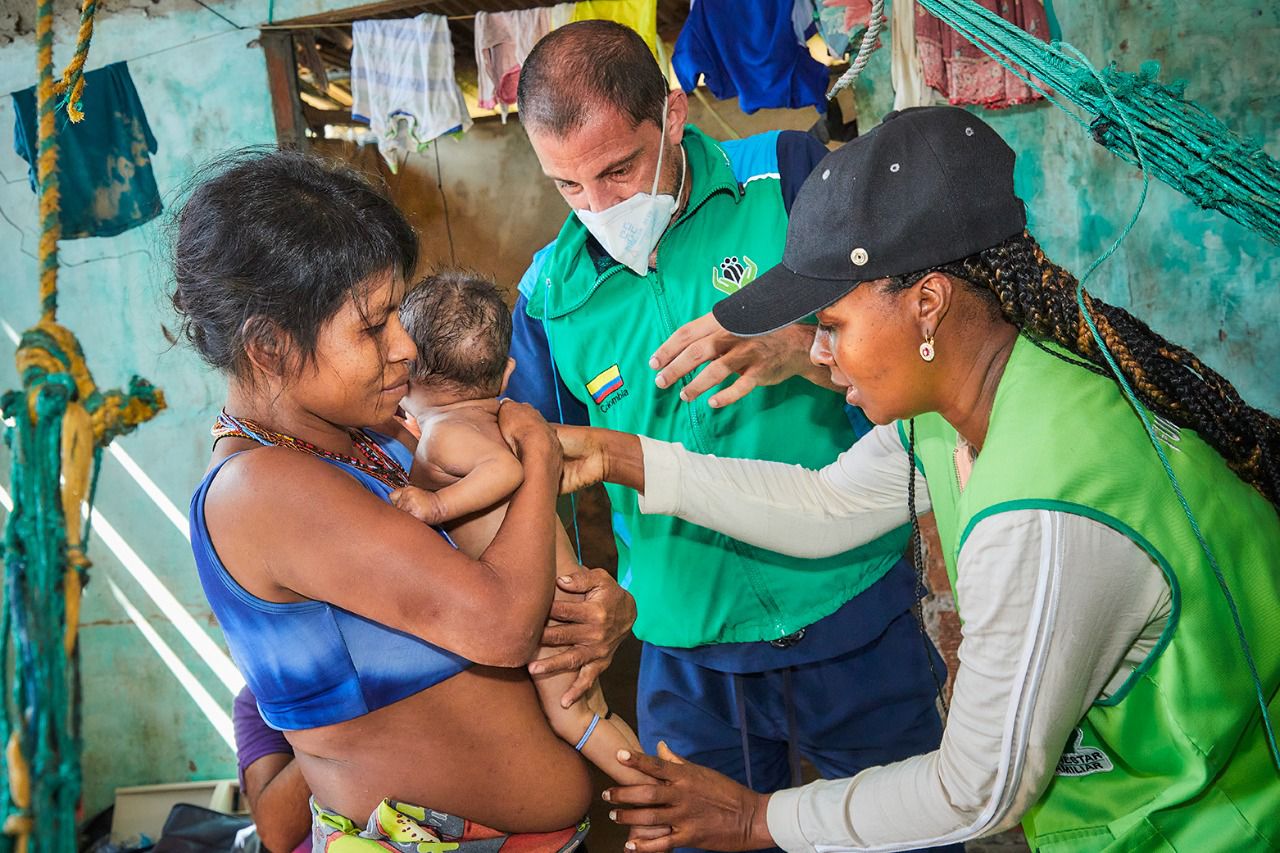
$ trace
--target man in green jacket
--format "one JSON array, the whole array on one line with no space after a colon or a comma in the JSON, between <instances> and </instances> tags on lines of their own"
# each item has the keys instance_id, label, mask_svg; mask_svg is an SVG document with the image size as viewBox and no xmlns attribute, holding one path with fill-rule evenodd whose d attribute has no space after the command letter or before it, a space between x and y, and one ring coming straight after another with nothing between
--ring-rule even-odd
<instances>
[{"instance_id":1,"label":"man in green jacket","mask_svg":"<svg viewBox=\"0 0 1280 853\"><path fill-rule=\"evenodd\" d=\"M692 355L720 355L702 381L683 375L670 387L652 372L690 334L687 329L655 359L655 353L684 325L705 326L712 306L781 260L790 199L826 149L805 134L779 131L721 145L686 123L688 104L683 91L672 92L651 54L634 31L594 20L563 27L542 40L522 67L519 114L543 169L573 210L555 242L540 253L522 282L515 316L513 398L533 403L551 420L596 425L678 442L697 452L777 460L816 468L830 462L855 439L860 413L843 414L807 358L812 335L795 328L719 351L715 333L693 343ZM644 642L638 691L638 732L647 751L662 739L675 751L765 792L797 781L802 753L826 776L838 777L936 747L941 731L934 700L944 667L911 613L920 591L903 554L905 528L856 550L818 561L784 557L676 519L642 515L635 492L610 488L621 584L637 599L636 635ZM725 364L748 381L696 400L700 388L724 378ZM750 386L760 386L740 402L726 406Z\"/></svg>"}]
</instances>

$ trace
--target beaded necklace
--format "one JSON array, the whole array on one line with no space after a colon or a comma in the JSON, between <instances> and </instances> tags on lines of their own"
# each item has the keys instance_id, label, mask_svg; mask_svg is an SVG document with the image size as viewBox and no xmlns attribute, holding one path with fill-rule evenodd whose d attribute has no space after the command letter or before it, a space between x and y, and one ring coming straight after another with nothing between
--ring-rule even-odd
<instances>
[{"instance_id":1,"label":"beaded necklace","mask_svg":"<svg viewBox=\"0 0 1280 853\"><path fill-rule=\"evenodd\" d=\"M302 439L270 430L246 418L234 418L223 409L210 433L216 438L233 437L253 440L266 445L287 447L314 456L342 463L368 474L393 489L401 488L409 484L408 475L385 451L360 431L349 429L348 433L356 447L369 461L364 461L355 457L328 451Z\"/></svg>"}]
</instances>

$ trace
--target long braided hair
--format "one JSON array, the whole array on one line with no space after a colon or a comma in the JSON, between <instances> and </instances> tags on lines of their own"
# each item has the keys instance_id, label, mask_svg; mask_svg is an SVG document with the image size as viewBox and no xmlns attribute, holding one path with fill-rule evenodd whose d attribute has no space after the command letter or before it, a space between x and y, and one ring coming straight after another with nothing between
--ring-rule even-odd
<instances>
[{"instance_id":1,"label":"long braided hair","mask_svg":"<svg viewBox=\"0 0 1280 853\"><path fill-rule=\"evenodd\" d=\"M1140 400L1156 417L1193 430L1220 454L1235 474L1256 488L1280 513L1280 419L1246 404L1232 384L1184 347L1171 343L1128 312L1084 294L1084 303L1106 346ZM890 277L886 287L891 293L907 289L931 272L943 272L988 298L1004 318L1024 332L1030 341L1049 353L1109 379L1115 379L1082 314L1076 298L1077 280L1070 273L1048 260L1031 234L1024 232L963 259L906 275ZM919 595L927 594L921 534L914 498L915 432L913 419L908 428L909 503L912 553ZM947 706L938 676L934 670L939 702L945 715ZM914 613L922 634L925 630L919 600ZM1044 345L1051 340L1077 357L1071 357Z\"/></svg>"},{"instance_id":2,"label":"long braided hair","mask_svg":"<svg viewBox=\"0 0 1280 853\"><path fill-rule=\"evenodd\" d=\"M1142 403L1157 416L1192 430L1217 451L1239 478L1254 486L1280 513L1280 419L1247 404L1229 381L1203 363L1194 353L1164 338L1128 312L1085 294L1084 302L1107 347ZM1034 238L1025 231L966 258L909 275L890 278L888 288L892 291L907 289L933 270L943 272L994 298L1004 318L1027 333L1032 340L1052 341L1082 359L1076 363L1101 375L1114 378L1087 325L1076 300L1077 281L1070 273L1048 260Z\"/></svg>"}]
</instances>

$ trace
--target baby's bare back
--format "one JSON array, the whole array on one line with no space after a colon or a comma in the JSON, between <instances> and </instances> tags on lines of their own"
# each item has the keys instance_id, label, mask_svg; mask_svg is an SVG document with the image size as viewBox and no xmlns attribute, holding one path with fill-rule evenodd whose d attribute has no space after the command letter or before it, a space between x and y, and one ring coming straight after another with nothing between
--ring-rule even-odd
<instances>
[{"instance_id":1,"label":"baby's bare back","mask_svg":"<svg viewBox=\"0 0 1280 853\"><path fill-rule=\"evenodd\" d=\"M498 400L484 400L415 412L421 435L415 452L411 480L420 488L419 497L429 504L437 524L442 522L461 551L478 559L495 536L505 515L507 502L523 480L522 467L504 440L497 422Z\"/></svg>"},{"instance_id":2,"label":"baby's bare back","mask_svg":"<svg viewBox=\"0 0 1280 853\"><path fill-rule=\"evenodd\" d=\"M498 426L496 408L480 405L457 408L438 409L418 418L421 435L415 454L415 469L423 465L431 486L438 488L456 482L474 470L481 461L497 457L508 457L516 461L504 439Z\"/></svg>"},{"instance_id":3,"label":"baby's bare back","mask_svg":"<svg viewBox=\"0 0 1280 853\"><path fill-rule=\"evenodd\" d=\"M459 517L451 516L443 525L460 550L474 558L479 558L495 536L505 516L507 504L519 482L491 483L489 479L502 480L502 475L492 476L501 468L511 464L519 471L519 463L502 436L497 420L497 401L442 408L420 413L417 418L422 433L415 456L412 478L419 487L435 490L437 496L461 487L484 493L484 509ZM579 568L574 550L562 526L557 532L557 565L559 574L571 574ZM557 599L582 600L580 595L557 590Z\"/></svg>"}]
</instances>

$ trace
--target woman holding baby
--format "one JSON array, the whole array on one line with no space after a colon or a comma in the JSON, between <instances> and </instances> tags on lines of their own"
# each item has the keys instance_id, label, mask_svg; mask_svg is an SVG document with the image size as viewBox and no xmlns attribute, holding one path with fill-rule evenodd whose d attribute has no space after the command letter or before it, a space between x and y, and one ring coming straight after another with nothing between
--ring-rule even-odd
<instances>
[{"instance_id":1,"label":"woman holding baby","mask_svg":"<svg viewBox=\"0 0 1280 853\"><path fill-rule=\"evenodd\" d=\"M320 844L362 834L384 849L420 850L423 842L495 849L507 835L531 853L569 851L584 837L590 789L584 761L549 726L525 667L539 650L556 586L556 496L561 464L559 446L549 428L525 406L502 405L498 422L520 464L521 482L491 543L475 559L456 549L448 535L391 506L387 496L407 485L414 439L394 421L416 353L396 314L417 262L417 236L388 199L356 174L292 152L232 156L209 172L177 216L174 301L187 339L206 362L227 377L227 391L210 465L191 502L192 541L202 585L266 722L285 732L313 794L314 839ZM635 614L628 597L599 570L560 581L588 598L548 639L571 649L538 665L545 670L583 669L567 700L576 699L608 662Z\"/></svg>"}]
</instances>

